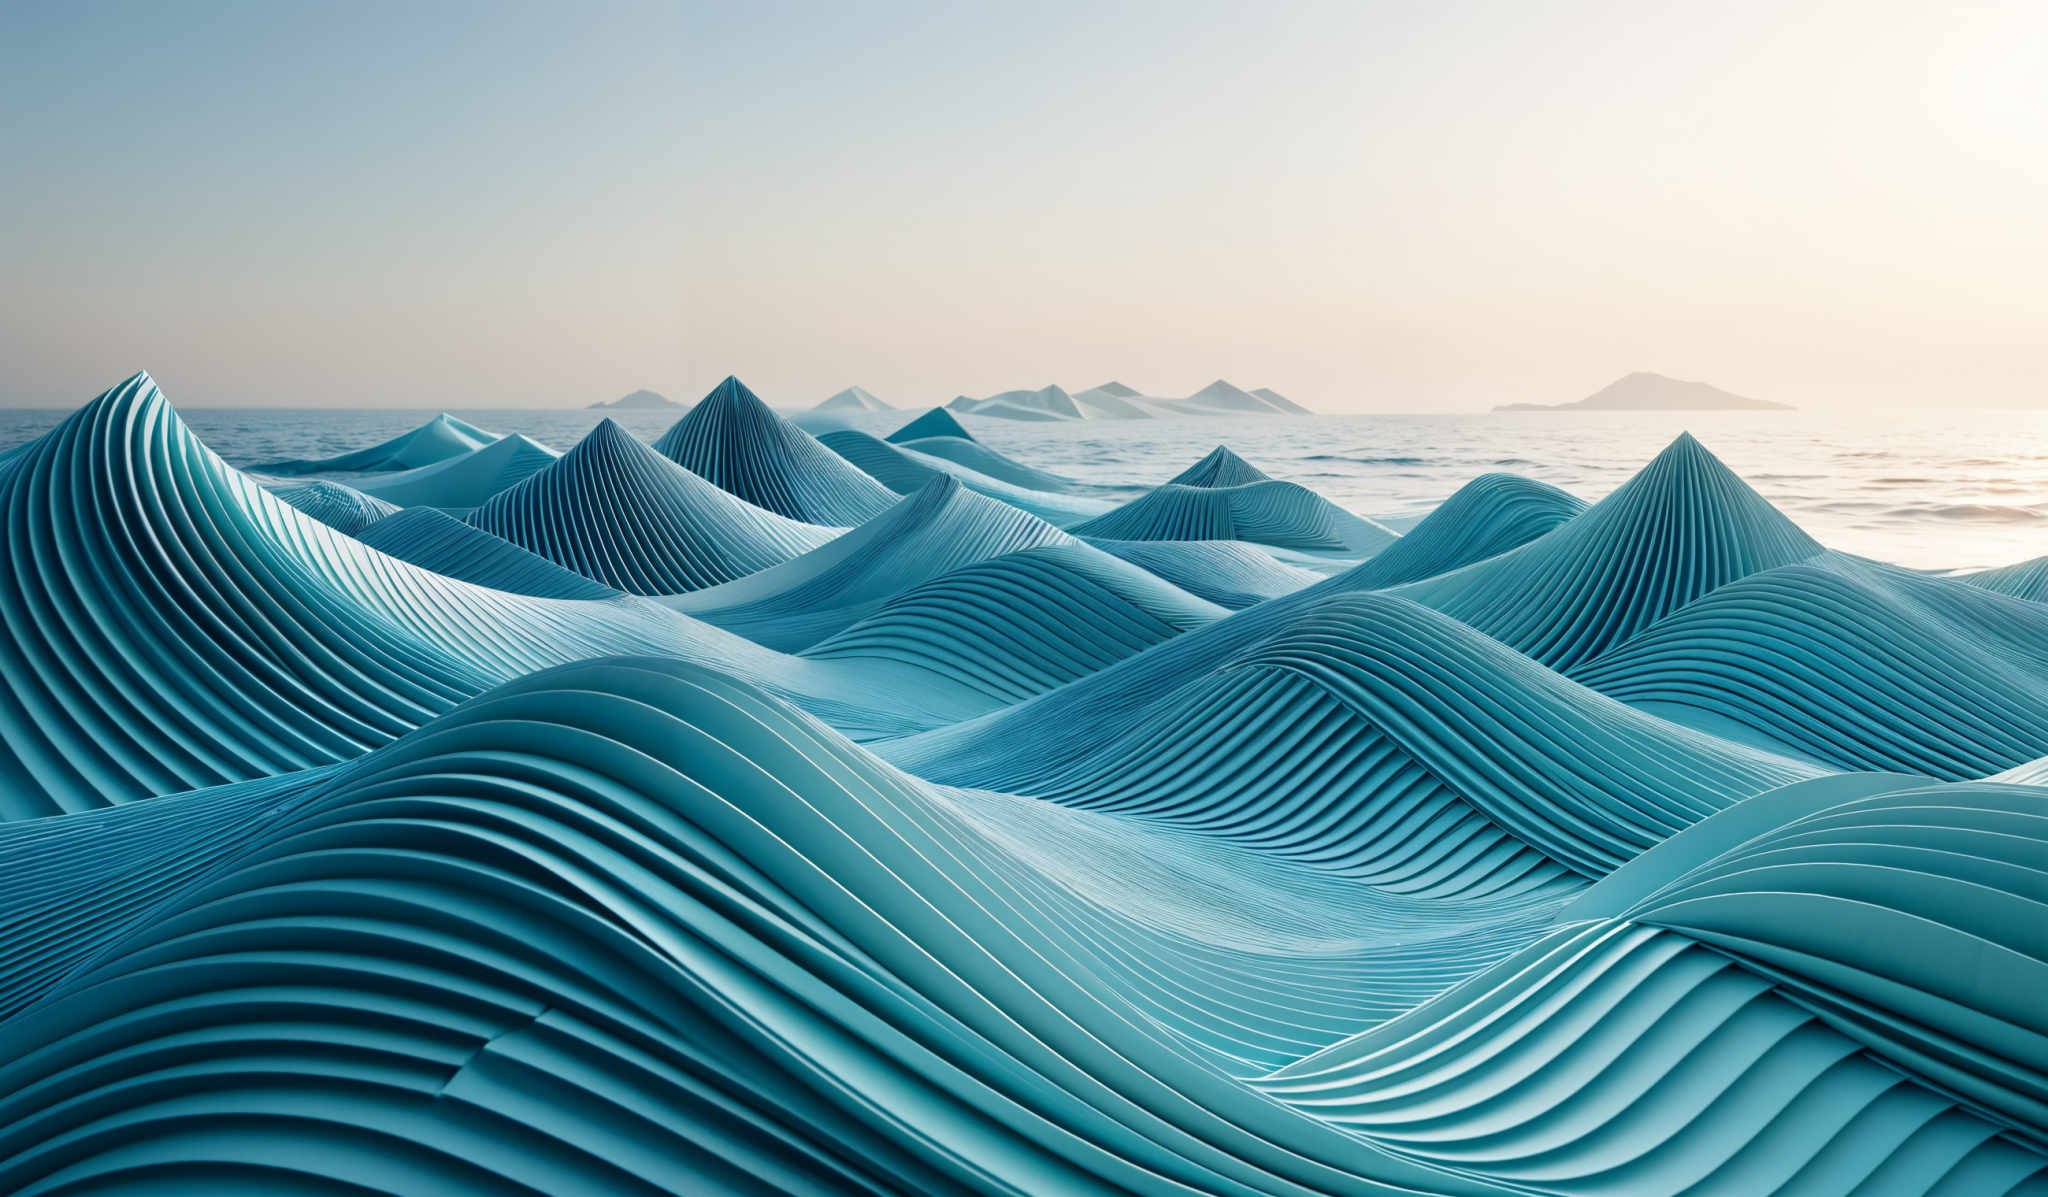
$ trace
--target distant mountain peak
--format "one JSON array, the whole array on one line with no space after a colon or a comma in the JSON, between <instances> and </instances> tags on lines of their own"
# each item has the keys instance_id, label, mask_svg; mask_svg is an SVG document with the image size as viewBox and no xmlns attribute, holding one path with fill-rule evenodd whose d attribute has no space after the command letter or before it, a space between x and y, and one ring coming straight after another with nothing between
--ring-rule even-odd
<instances>
[{"instance_id":1,"label":"distant mountain peak","mask_svg":"<svg viewBox=\"0 0 2048 1197\"><path fill-rule=\"evenodd\" d=\"M682 406L652 390L640 389L612 401L589 404L589 410L641 410L671 408L676 408Z\"/></svg>"},{"instance_id":2,"label":"distant mountain peak","mask_svg":"<svg viewBox=\"0 0 2048 1197\"><path fill-rule=\"evenodd\" d=\"M813 410L826 412L837 411L849 411L872 412L896 410L892 406L864 388L857 386L849 386L819 403Z\"/></svg>"},{"instance_id":3,"label":"distant mountain peak","mask_svg":"<svg viewBox=\"0 0 2048 1197\"><path fill-rule=\"evenodd\" d=\"M1495 411L1568 410L1672 411L1693 410L1793 410L1790 405L1739 396L1703 382L1681 380L1648 371L1634 371L1579 401L1554 405L1519 403L1497 406Z\"/></svg>"}]
</instances>

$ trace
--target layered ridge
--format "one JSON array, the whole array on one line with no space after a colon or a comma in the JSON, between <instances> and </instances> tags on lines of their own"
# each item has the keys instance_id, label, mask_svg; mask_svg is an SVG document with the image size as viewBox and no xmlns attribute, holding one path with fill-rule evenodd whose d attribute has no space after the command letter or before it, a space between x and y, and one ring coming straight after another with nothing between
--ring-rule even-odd
<instances>
[{"instance_id":1,"label":"layered ridge","mask_svg":"<svg viewBox=\"0 0 2048 1197\"><path fill-rule=\"evenodd\" d=\"M1743 798L1821 772L1812 766L1721 740L1655 718L1584 688L1433 611L1393 596L1358 594L1321 599L1200 673L1162 649L1121 666L1123 685L1078 686L972 721L880 746L885 757L930 780L1064 800L1111 789L1204 818L1241 819L1247 836L1274 834L1309 861L1362 839L1404 863L1412 852L1455 872L1460 886L1492 886L1495 860L1517 877L1536 867L1522 846L1586 876L1599 877L1673 833ZM1327 791L1279 780L1320 757L1298 740L1341 714L1327 743L1357 757L1355 766L1317 774ZM1398 829L1386 840L1357 830L1376 825Z\"/></svg>"},{"instance_id":2,"label":"layered ridge","mask_svg":"<svg viewBox=\"0 0 2048 1197\"><path fill-rule=\"evenodd\" d=\"M1403 536L1360 568L1356 581L1361 588L1382 588L1433 577L1500 555L1547 534L1588 509L1583 501L1551 485L1514 475L1495 473L1473 479L1436 507Z\"/></svg>"},{"instance_id":3,"label":"layered ridge","mask_svg":"<svg viewBox=\"0 0 2048 1197\"><path fill-rule=\"evenodd\" d=\"M372 447L323 459L278 461L254 467L259 472L275 475L393 471L412 469L474 451L496 440L498 436L445 413L439 413L420 427Z\"/></svg>"},{"instance_id":4,"label":"layered ridge","mask_svg":"<svg viewBox=\"0 0 2048 1197\"><path fill-rule=\"evenodd\" d=\"M780 651L798 651L844 628L907 588L986 559L1038 546L1073 543L1071 538L1037 517L969 491L951 476L940 476L871 521L802 556L717 587L673 601L679 609Z\"/></svg>"},{"instance_id":5,"label":"layered ridge","mask_svg":"<svg viewBox=\"0 0 2048 1197\"><path fill-rule=\"evenodd\" d=\"M362 485L365 492L402 507L428 506L466 511L482 505L494 496L553 463L561 454L516 432L467 453L401 473L367 481Z\"/></svg>"},{"instance_id":6,"label":"layered ridge","mask_svg":"<svg viewBox=\"0 0 2048 1197\"><path fill-rule=\"evenodd\" d=\"M1572 672L1604 693L1681 718L1741 727L1802 755L1842 769L1903 771L1952 780L1981 777L2048 753L2048 608L1974 587L1832 553L1733 581Z\"/></svg>"},{"instance_id":7,"label":"layered ridge","mask_svg":"<svg viewBox=\"0 0 2048 1197\"><path fill-rule=\"evenodd\" d=\"M366 527L398 510L396 505L339 483L325 480L279 482L267 484L265 489L287 504L316 520L346 534L354 535Z\"/></svg>"},{"instance_id":8,"label":"layered ridge","mask_svg":"<svg viewBox=\"0 0 2048 1197\"><path fill-rule=\"evenodd\" d=\"M1186 854L1138 826L919 785L805 718L722 676L666 661L584 663L510 683L388 749L268 801L234 788L111 812L26 840L0 835L1 875L39 871L87 833L132 843L128 820L176 811L181 840L205 845L199 870L176 852L88 862L103 897L93 922L59 946L33 937L9 942L9 963L29 970L0 1026L0 1184L16 1192L171 1175L197 1184L699 1192L757 1187L942 1191L1069 1189L1265 1193L1433 1186L1442 1178L1249 1095L1240 1079L1378 1017L1360 981L1400 972L1414 944L1381 944L1330 888ZM192 1068L193 1049L233 1066ZM1169 859L1184 875L1164 894Z\"/></svg>"},{"instance_id":9,"label":"layered ridge","mask_svg":"<svg viewBox=\"0 0 2048 1197\"><path fill-rule=\"evenodd\" d=\"M1007 705L1051 690L1224 615L1224 610L1167 584L1150 573L1082 545L1065 542L1017 551L952 571L892 598L876 612L805 651L808 657L833 660L902 662L957 680Z\"/></svg>"},{"instance_id":10,"label":"layered ridge","mask_svg":"<svg viewBox=\"0 0 2048 1197\"><path fill-rule=\"evenodd\" d=\"M447 577L493 589L539 597L565 599L609 599L624 593L576 573L432 507L414 507L384 517L359 532L356 538L373 549Z\"/></svg>"},{"instance_id":11,"label":"layered ridge","mask_svg":"<svg viewBox=\"0 0 2048 1197\"><path fill-rule=\"evenodd\" d=\"M1397 534L1370 520L1345 511L1298 484L1269 480L1238 485L1185 485L1171 482L1096 518L1071 527L1074 534L1094 538L1139 541L1241 541L1308 552L1362 555L1378 553L1399 538Z\"/></svg>"},{"instance_id":12,"label":"layered ridge","mask_svg":"<svg viewBox=\"0 0 2048 1197\"><path fill-rule=\"evenodd\" d=\"M1219 445L1202 459L1169 480L1169 484L1197 487L1233 487L1271 480L1270 476L1244 460L1224 445Z\"/></svg>"},{"instance_id":13,"label":"layered ridge","mask_svg":"<svg viewBox=\"0 0 2048 1197\"><path fill-rule=\"evenodd\" d=\"M1465 568L1410 584L1401 593L1452 616L1554 668L1565 669L1596 656L1699 597L1750 574L1815 556L1823 550L1686 433L1621 487L1582 514L1518 548Z\"/></svg>"},{"instance_id":14,"label":"layered ridge","mask_svg":"<svg viewBox=\"0 0 2048 1197\"><path fill-rule=\"evenodd\" d=\"M892 443L904 443L925 438L944 437L973 441L973 437L952 412L942 407L935 407L928 410L888 435L886 439Z\"/></svg>"},{"instance_id":15,"label":"layered ridge","mask_svg":"<svg viewBox=\"0 0 2048 1197\"><path fill-rule=\"evenodd\" d=\"M655 442L655 451L699 477L754 506L797 521L830 526L849 526L873 518L894 502L894 494L773 411L734 377L729 376Z\"/></svg>"},{"instance_id":16,"label":"layered ridge","mask_svg":"<svg viewBox=\"0 0 2048 1197\"><path fill-rule=\"evenodd\" d=\"M969 489L1031 513L1057 525L1073 524L1107 511L1110 505L1102 500L1030 488L992 478L950 460L889 443L857 430L841 429L824 433L818 440L828 448L897 494L912 494L937 479L950 475Z\"/></svg>"},{"instance_id":17,"label":"layered ridge","mask_svg":"<svg viewBox=\"0 0 2048 1197\"><path fill-rule=\"evenodd\" d=\"M620 590L643 595L676 594L726 582L798 556L831 540L839 531L803 523L754 506L681 467L641 443L608 418L560 459L490 500L471 515L469 523L584 576Z\"/></svg>"}]
</instances>

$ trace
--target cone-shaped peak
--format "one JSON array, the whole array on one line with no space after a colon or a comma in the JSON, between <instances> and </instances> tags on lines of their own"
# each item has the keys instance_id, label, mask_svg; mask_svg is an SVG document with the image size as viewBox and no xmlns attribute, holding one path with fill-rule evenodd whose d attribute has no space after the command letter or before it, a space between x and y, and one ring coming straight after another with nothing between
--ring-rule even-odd
<instances>
[{"instance_id":1,"label":"cone-shaped peak","mask_svg":"<svg viewBox=\"0 0 2048 1197\"><path fill-rule=\"evenodd\" d=\"M1682 434L1638 473L1595 506L1524 546L1468 568L1415 583L1402 590L1562 672L1599 655L1660 619L1732 581L1820 554L1823 548L1741 480L1694 437Z\"/></svg>"},{"instance_id":2,"label":"cone-shaped peak","mask_svg":"<svg viewBox=\"0 0 2048 1197\"><path fill-rule=\"evenodd\" d=\"M654 443L654 451L742 500L785 517L819 525L844 527L862 523L891 506L899 497L771 409L734 377L729 377Z\"/></svg>"},{"instance_id":3,"label":"cone-shaped peak","mask_svg":"<svg viewBox=\"0 0 2048 1197\"><path fill-rule=\"evenodd\" d=\"M1170 480L1169 484L1212 488L1229 487L1270 480L1269 476L1237 455L1225 445L1219 445L1202 459Z\"/></svg>"},{"instance_id":4,"label":"cone-shaped peak","mask_svg":"<svg viewBox=\"0 0 2048 1197\"><path fill-rule=\"evenodd\" d=\"M952 412L943 407L934 407L889 435L886 439L893 443L902 443L919 439L935 437L951 437L971 441L975 439Z\"/></svg>"}]
</instances>

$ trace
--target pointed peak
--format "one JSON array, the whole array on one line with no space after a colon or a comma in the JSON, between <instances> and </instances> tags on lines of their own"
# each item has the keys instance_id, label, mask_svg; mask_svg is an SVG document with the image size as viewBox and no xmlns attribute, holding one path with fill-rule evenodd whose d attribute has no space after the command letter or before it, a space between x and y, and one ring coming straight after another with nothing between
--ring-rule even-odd
<instances>
[{"instance_id":1,"label":"pointed peak","mask_svg":"<svg viewBox=\"0 0 2048 1197\"><path fill-rule=\"evenodd\" d=\"M766 409L766 404L749 388L734 375L728 375L704 397L698 406L715 405L752 407L756 406Z\"/></svg>"},{"instance_id":2,"label":"pointed peak","mask_svg":"<svg viewBox=\"0 0 2048 1197\"><path fill-rule=\"evenodd\" d=\"M1244 460L1225 445L1219 444L1199 461L1169 481L1168 485L1178 485L1213 488L1230 487L1270 480L1270 476Z\"/></svg>"},{"instance_id":3,"label":"pointed peak","mask_svg":"<svg viewBox=\"0 0 2048 1197\"><path fill-rule=\"evenodd\" d=\"M899 443L931 437L950 437L971 441L975 439L952 412L942 407L934 407L889 435L886 440L893 443Z\"/></svg>"}]
</instances>

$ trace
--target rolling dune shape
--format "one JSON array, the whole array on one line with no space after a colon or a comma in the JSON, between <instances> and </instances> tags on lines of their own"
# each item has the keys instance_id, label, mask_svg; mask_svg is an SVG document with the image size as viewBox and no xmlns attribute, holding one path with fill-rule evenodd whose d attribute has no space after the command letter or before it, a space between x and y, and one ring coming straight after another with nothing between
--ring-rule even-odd
<instances>
[{"instance_id":1,"label":"rolling dune shape","mask_svg":"<svg viewBox=\"0 0 2048 1197\"><path fill-rule=\"evenodd\" d=\"M677 594L733 580L814 549L836 536L839 530L806 524L751 505L666 459L607 418L559 460L491 499L471 515L469 523L591 579L637 595Z\"/></svg>"},{"instance_id":2,"label":"rolling dune shape","mask_svg":"<svg viewBox=\"0 0 2048 1197\"><path fill-rule=\"evenodd\" d=\"M1098 517L1071 527L1074 534L1092 538L1144 541L1238 541L1308 552L1368 556L1390 546L1399 535L1370 520L1347 512L1294 483L1267 480L1236 485L1186 485L1172 482Z\"/></svg>"},{"instance_id":3,"label":"rolling dune shape","mask_svg":"<svg viewBox=\"0 0 2048 1197\"><path fill-rule=\"evenodd\" d=\"M567 453L441 421L365 453L441 456L364 484L407 508L334 483L273 482L234 471L197 440L144 373L0 462L0 1193L1100 1193L1278 1195L2048 1194L2048 608L2030 599L2034 564L1946 579L1824 551L1686 435L1594 506L1526 477L1479 476L1400 537L1217 449L1170 483L1064 530L1044 517L1109 495L1011 461L930 412L885 441L846 431L811 440L730 379L650 448L607 420Z\"/></svg>"},{"instance_id":4,"label":"rolling dune shape","mask_svg":"<svg viewBox=\"0 0 2048 1197\"><path fill-rule=\"evenodd\" d=\"M445 413L440 413L420 427L375 446L325 459L279 461L252 467L257 472L275 475L396 471L409 470L469 453L496 441L498 436Z\"/></svg>"},{"instance_id":5,"label":"rolling dune shape","mask_svg":"<svg viewBox=\"0 0 2048 1197\"><path fill-rule=\"evenodd\" d=\"M1766 502L1689 435L1683 435L1613 494L1542 536L1508 552L1462 569L1410 584L1401 593L1447 614L1561 671L1596 656L1699 597L1750 574L1818 555L1822 548Z\"/></svg>"},{"instance_id":6,"label":"rolling dune shape","mask_svg":"<svg viewBox=\"0 0 2048 1197\"><path fill-rule=\"evenodd\" d=\"M397 511L396 505L339 483L325 480L267 483L265 489L287 504L328 526L353 536L371 524Z\"/></svg>"},{"instance_id":7,"label":"rolling dune shape","mask_svg":"<svg viewBox=\"0 0 2048 1197\"><path fill-rule=\"evenodd\" d=\"M402 507L425 506L462 510L472 509L552 463L561 454L516 432L470 452L408 471L364 481L361 490Z\"/></svg>"},{"instance_id":8,"label":"rolling dune shape","mask_svg":"<svg viewBox=\"0 0 2048 1197\"><path fill-rule=\"evenodd\" d=\"M830 526L851 526L881 514L896 497L887 489L772 410L735 378L729 376L654 443L656 452L754 506L797 521Z\"/></svg>"}]
</instances>

